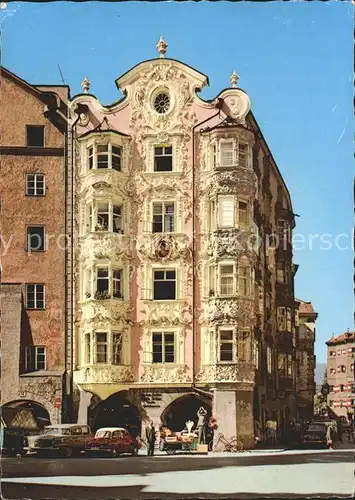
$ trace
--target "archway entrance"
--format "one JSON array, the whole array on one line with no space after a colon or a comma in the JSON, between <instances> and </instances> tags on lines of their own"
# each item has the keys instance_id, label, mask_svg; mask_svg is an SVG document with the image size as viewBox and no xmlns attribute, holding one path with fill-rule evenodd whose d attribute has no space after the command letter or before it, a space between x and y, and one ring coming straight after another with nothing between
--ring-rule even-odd
<instances>
[{"instance_id":1,"label":"archway entrance","mask_svg":"<svg viewBox=\"0 0 355 500\"><path fill-rule=\"evenodd\" d=\"M129 431L131 435L135 437L141 430L141 416L138 409L123 396L119 392L111 396L97 405L96 409L96 413L93 420L93 430L95 431L103 427L123 427Z\"/></svg>"},{"instance_id":2,"label":"archway entrance","mask_svg":"<svg viewBox=\"0 0 355 500\"><path fill-rule=\"evenodd\" d=\"M198 419L197 412L201 406L207 411L206 420L207 424L211 414L211 403L193 394L187 394L173 401L163 412L161 418L163 424L173 431L176 432L182 431L185 427L185 423L189 420L195 421L194 422L195 427Z\"/></svg>"},{"instance_id":3,"label":"archway entrance","mask_svg":"<svg viewBox=\"0 0 355 500\"><path fill-rule=\"evenodd\" d=\"M6 426L9 427L14 427L30 429L38 429L42 430L46 425L50 425L50 419L48 411L40 404L36 402L27 400L20 400L7 403L2 406L2 417Z\"/></svg>"}]
</instances>

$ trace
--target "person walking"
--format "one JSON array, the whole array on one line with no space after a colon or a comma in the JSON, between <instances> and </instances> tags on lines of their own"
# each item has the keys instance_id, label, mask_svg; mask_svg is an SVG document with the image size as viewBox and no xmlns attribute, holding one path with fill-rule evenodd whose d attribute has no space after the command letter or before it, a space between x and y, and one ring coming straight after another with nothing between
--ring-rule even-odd
<instances>
[{"instance_id":1,"label":"person walking","mask_svg":"<svg viewBox=\"0 0 355 500\"><path fill-rule=\"evenodd\" d=\"M150 456L154 456L154 449L156 437L156 433L155 428L152 421L151 420L149 425L146 429L147 447L147 455Z\"/></svg>"},{"instance_id":2,"label":"person walking","mask_svg":"<svg viewBox=\"0 0 355 500\"><path fill-rule=\"evenodd\" d=\"M326 436L327 444L329 450L333 450L333 428L331 424L327 426Z\"/></svg>"}]
</instances>

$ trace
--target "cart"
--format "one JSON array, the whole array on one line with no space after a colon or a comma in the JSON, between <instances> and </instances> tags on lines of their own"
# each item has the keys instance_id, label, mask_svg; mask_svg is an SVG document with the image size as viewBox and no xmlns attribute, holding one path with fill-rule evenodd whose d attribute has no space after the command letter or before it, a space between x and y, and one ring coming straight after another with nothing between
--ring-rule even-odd
<instances>
[{"instance_id":1,"label":"cart","mask_svg":"<svg viewBox=\"0 0 355 500\"><path fill-rule=\"evenodd\" d=\"M171 435L164 437L164 442L162 450L166 452L168 455L172 455L179 451L185 452L196 453L197 449L198 440L197 436L190 436L186 437L182 435Z\"/></svg>"}]
</instances>

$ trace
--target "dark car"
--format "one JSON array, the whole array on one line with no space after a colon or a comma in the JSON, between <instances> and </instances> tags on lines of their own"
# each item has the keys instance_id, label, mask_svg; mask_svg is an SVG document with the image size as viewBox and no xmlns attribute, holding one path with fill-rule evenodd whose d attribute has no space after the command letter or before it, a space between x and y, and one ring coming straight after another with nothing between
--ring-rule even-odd
<instances>
[{"instance_id":1,"label":"dark car","mask_svg":"<svg viewBox=\"0 0 355 500\"><path fill-rule=\"evenodd\" d=\"M301 438L301 442L303 446L315 445L327 447L327 436L326 438L327 430L327 424L323 423L311 423L306 425L302 433Z\"/></svg>"},{"instance_id":2,"label":"dark car","mask_svg":"<svg viewBox=\"0 0 355 500\"><path fill-rule=\"evenodd\" d=\"M54 425L46 426L43 434L28 437L24 449L28 453L35 453L38 457L55 453L68 458L74 454L79 455L84 451L87 441L93 438L91 432L89 425L77 424L60 424Z\"/></svg>"},{"instance_id":3,"label":"dark car","mask_svg":"<svg viewBox=\"0 0 355 500\"><path fill-rule=\"evenodd\" d=\"M113 457L122 454L129 454L135 456L137 455L140 446L136 438L132 437L126 429L119 427L110 427L106 428L102 428L97 431L94 438L87 442L85 450L86 454L90 456L95 455L107 454Z\"/></svg>"}]
</instances>

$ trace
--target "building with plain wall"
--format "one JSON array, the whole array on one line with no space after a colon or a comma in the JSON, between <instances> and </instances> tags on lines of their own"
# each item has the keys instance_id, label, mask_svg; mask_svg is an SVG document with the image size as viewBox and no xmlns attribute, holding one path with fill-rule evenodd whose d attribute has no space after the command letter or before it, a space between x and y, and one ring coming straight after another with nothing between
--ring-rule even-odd
<instances>
[{"instance_id":1,"label":"building with plain wall","mask_svg":"<svg viewBox=\"0 0 355 500\"><path fill-rule=\"evenodd\" d=\"M263 425L268 417L275 416L281 425L296 413L296 346L294 277L297 267L293 265L291 240L294 218L289 192L250 108L250 101L246 92L238 88L238 76L233 72L230 85L211 100L204 100L198 93L209 83L206 75L177 60L165 58L166 44L161 38L157 46L160 57L139 63L115 81L123 97L111 105L102 105L92 93L89 80L83 80L83 93L71 99L68 161L74 166L67 199L75 201L68 209L73 220L72 247L68 254L69 268L73 269L73 291L72 329L73 373L77 397L79 421L88 421L95 428L105 425L125 425L133 432L142 432L149 419L157 425L162 422L174 430L182 430L187 420L197 420L196 413L201 405L218 420L219 432L232 436L237 435L248 448L254 445L254 421Z\"/></svg>"},{"instance_id":2,"label":"building with plain wall","mask_svg":"<svg viewBox=\"0 0 355 500\"><path fill-rule=\"evenodd\" d=\"M326 342L327 348L327 381L329 388L327 399L328 406L339 416L347 416L348 413L354 413L355 395L354 366L355 360L355 332L348 331L337 336L333 336Z\"/></svg>"},{"instance_id":3,"label":"building with plain wall","mask_svg":"<svg viewBox=\"0 0 355 500\"><path fill-rule=\"evenodd\" d=\"M60 422L62 418L65 362L65 306L66 274L65 241L59 239L65 235L66 175L66 128L68 88L64 86L31 85L5 68L1 68L0 78L1 134L0 156L1 168L0 187L1 209L1 284L0 292L1 320L1 405L10 405L31 407L43 422Z\"/></svg>"}]
</instances>

